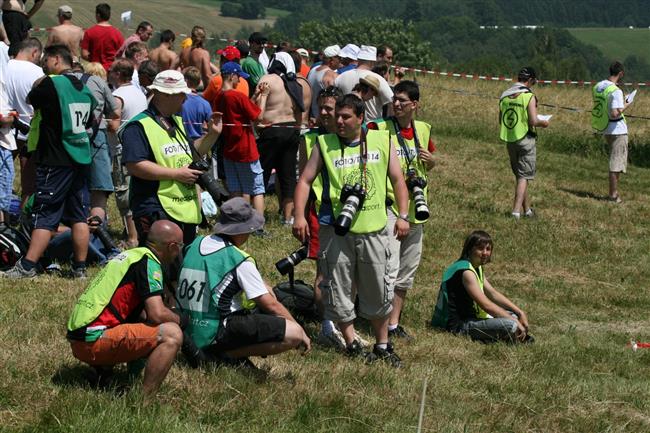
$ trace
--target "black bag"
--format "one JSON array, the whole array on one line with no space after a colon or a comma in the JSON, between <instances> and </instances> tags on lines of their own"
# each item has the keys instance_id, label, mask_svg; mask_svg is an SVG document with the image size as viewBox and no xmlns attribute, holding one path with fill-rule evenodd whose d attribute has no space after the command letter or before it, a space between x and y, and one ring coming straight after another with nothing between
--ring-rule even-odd
<instances>
[{"instance_id":1,"label":"black bag","mask_svg":"<svg viewBox=\"0 0 650 433\"><path fill-rule=\"evenodd\" d=\"M0 223L0 270L4 271L13 267L20 258L25 255L29 247L29 240L25 235L9 226L4 224Z\"/></svg>"},{"instance_id":2,"label":"black bag","mask_svg":"<svg viewBox=\"0 0 650 433\"><path fill-rule=\"evenodd\" d=\"M296 280L292 283L288 281L281 283L272 288L279 302L297 318L301 318L307 321L319 321L319 316L318 309L315 303L315 297L313 287L301 280Z\"/></svg>"}]
</instances>

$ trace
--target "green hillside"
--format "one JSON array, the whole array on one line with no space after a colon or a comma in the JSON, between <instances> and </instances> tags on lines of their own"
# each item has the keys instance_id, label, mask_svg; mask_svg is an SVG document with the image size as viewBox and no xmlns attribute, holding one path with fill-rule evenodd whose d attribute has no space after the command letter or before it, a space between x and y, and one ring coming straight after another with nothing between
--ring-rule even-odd
<instances>
[{"instance_id":1,"label":"green hillside","mask_svg":"<svg viewBox=\"0 0 650 433\"><path fill-rule=\"evenodd\" d=\"M627 57L631 55L635 55L647 61L650 61L650 29L646 28L637 28L633 29L625 28L568 28L571 34L582 42L593 45L602 51L605 56L612 60L617 59L622 61Z\"/></svg>"}]
</instances>

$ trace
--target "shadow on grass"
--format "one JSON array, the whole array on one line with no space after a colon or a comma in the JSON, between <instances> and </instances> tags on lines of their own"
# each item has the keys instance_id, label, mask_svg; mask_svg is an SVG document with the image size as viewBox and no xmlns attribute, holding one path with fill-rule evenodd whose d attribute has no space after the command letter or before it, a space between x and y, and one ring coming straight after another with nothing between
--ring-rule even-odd
<instances>
[{"instance_id":1,"label":"shadow on grass","mask_svg":"<svg viewBox=\"0 0 650 433\"><path fill-rule=\"evenodd\" d=\"M605 195L599 195L588 191L576 190L565 188L558 188L558 190L574 195L581 198L588 198L600 201L610 201L609 197Z\"/></svg>"},{"instance_id":2,"label":"shadow on grass","mask_svg":"<svg viewBox=\"0 0 650 433\"><path fill-rule=\"evenodd\" d=\"M113 371L100 373L92 367L80 364L73 365L64 365L59 368L52 377L52 383L57 386L62 387L71 387L92 389L118 395L123 395L133 386L134 376L124 371Z\"/></svg>"}]
</instances>

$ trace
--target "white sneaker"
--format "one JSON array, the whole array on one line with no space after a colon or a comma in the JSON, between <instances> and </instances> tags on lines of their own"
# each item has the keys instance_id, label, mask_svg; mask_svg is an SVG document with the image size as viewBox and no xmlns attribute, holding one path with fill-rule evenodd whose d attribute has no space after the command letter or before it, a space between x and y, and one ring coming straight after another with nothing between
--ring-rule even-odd
<instances>
[{"instance_id":1,"label":"white sneaker","mask_svg":"<svg viewBox=\"0 0 650 433\"><path fill-rule=\"evenodd\" d=\"M345 341L341 333L335 326L331 333L319 333L317 341L319 344L325 347L331 347L337 350L345 350L346 346Z\"/></svg>"},{"instance_id":2,"label":"white sneaker","mask_svg":"<svg viewBox=\"0 0 650 433\"><path fill-rule=\"evenodd\" d=\"M362 337L355 331L355 341L357 341L364 349L370 347L371 347L371 343L367 340L366 340Z\"/></svg>"}]
</instances>

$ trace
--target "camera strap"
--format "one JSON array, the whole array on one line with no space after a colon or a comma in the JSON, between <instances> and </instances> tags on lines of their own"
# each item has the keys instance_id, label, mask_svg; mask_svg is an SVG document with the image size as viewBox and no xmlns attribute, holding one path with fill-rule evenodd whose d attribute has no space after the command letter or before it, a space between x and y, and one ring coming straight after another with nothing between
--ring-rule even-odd
<instances>
[{"instance_id":1,"label":"camera strap","mask_svg":"<svg viewBox=\"0 0 650 433\"><path fill-rule=\"evenodd\" d=\"M170 138L172 138L187 154L193 161L195 156L200 157L196 151L191 141L184 132L183 129L178 127L174 118L172 117L166 118L158 113L154 113L152 110L148 109L144 112L153 119L160 127L166 131ZM182 139L179 139L179 134Z\"/></svg>"},{"instance_id":2,"label":"camera strap","mask_svg":"<svg viewBox=\"0 0 650 433\"><path fill-rule=\"evenodd\" d=\"M364 128L361 129L361 135L359 143L360 149L360 163L361 181L361 185L364 190L367 190L367 166L368 152L366 136L366 132ZM344 153L346 144L341 141L339 136L339 141L341 145L341 158L344 159L345 157Z\"/></svg>"},{"instance_id":3,"label":"camera strap","mask_svg":"<svg viewBox=\"0 0 650 433\"><path fill-rule=\"evenodd\" d=\"M399 144L407 160L407 166L410 170L414 158L412 158L408 147L403 136L402 137L401 129L397 120L396 117L391 117L390 121L392 121ZM416 147L416 153L419 153L419 149L421 148L415 125L413 121L411 121L411 127L413 131L413 134Z\"/></svg>"}]
</instances>

